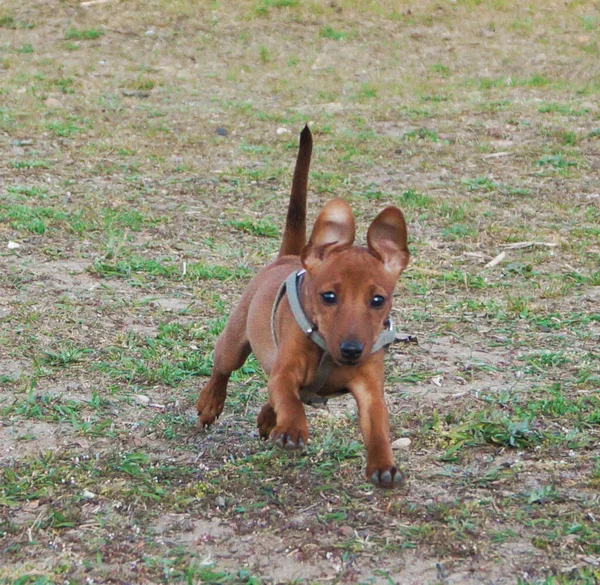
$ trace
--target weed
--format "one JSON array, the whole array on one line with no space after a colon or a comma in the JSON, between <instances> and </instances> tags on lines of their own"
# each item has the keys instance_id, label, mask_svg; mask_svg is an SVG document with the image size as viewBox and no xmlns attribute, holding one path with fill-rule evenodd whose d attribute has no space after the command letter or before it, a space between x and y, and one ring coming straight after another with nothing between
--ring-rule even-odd
<instances>
[{"instance_id":1,"label":"weed","mask_svg":"<svg viewBox=\"0 0 600 585\"><path fill-rule=\"evenodd\" d=\"M64 36L65 40L93 40L97 39L101 37L105 34L104 30L100 29L79 29L75 27L69 26L65 31Z\"/></svg>"},{"instance_id":2,"label":"weed","mask_svg":"<svg viewBox=\"0 0 600 585\"><path fill-rule=\"evenodd\" d=\"M450 68L447 66L443 64L439 63L434 64L429 67L431 71L443 77L449 77L450 73Z\"/></svg>"},{"instance_id":3,"label":"weed","mask_svg":"<svg viewBox=\"0 0 600 585\"><path fill-rule=\"evenodd\" d=\"M115 262L109 262L97 261L90 270L96 274L107 278L112 277L128 278L135 274L141 274L153 278L159 277L173 279L209 280L210 279L225 280L242 277L248 275L248 270L242 267L237 270L233 270L225 267L209 265L201 263L195 263L175 264L171 262L160 260L146 259L141 257L133 256L128 259Z\"/></svg>"},{"instance_id":4,"label":"weed","mask_svg":"<svg viewBox=\"0 0 600 585\"><path fill-rule=\"evenodd\" d=\"M347 33L339 31L337 31L330 26L326 25L320 29L319 33L322 38L337 41L343 40L347 38Z\"/></svg>"},{"instance_id":5,"label":"weed","mask_svg":"<svg viewBox=\"0 0 600 585\"><path fill-rule=\"evenodd\" d=\"M498 189L499 185L494 181L488 177L478 177L474 179L463 179L461 182L466 185L469 191L477 191L481 190L486 191L493 191Z\"/></svg>"},{"instance_id":6,"label":"weed","mask_svg":"<svg viewBox=\"0 0 600 585\"><path fill-rule=\"evenodd\" d=\"M364 100L371 99L377 97L378 92L377 88L374 84L368 83L362 83L359 88L358 95L359 100Z\"/></svg>"},{"instance_id":7,"label":"weed","mask_svg":"<svg viewBox=\"0 0 600 585\"><path fill-rule=\"evenodd\" d=\"M433 142L437 142L439 141L436 131L426 128L422 127L417 130L406 132L403 136L404 141L423 140L429 140Z\"/></svg>"},{"instance_id":8,"label":"weed","mask_svg":"<svg viewBox=\"0 0 600 585\"><path fill-rule=\"evenodd\" d=\"M579 110L574 108L570 105L561 104L557 103L544 103L537 108L540 113L558 113L566 115L575 116L582 116L587 113L587 109L583 109Z\"/></svg>"},{"instance_id":9,"label":"weed","mask_svg":"<svg viewBox=\"0 0 600 585\"><path fill-rule=\"evenodd\" d=\"M18 52L24 54L30 54L34 52L34 49L32 45L28 43L24 44L15 50Z\"/></svg>"},{"instance_id":10,"label":"weed","mask_svg":"<svg viewBox=\"0 0 600 585\"><path fill-rule=\"evenodd\" d=\"M404 191L398 198L399 205L402 207L408 207L412 208L421 209L426 208L432 206L433 202L432 198L430 196L419 193L411 188L410 190Z\"/></svg>"},{"instance_id":11,"label":"weed","mask_svg":"<svg viewBox=\"0 0 600 585\"><path fill-rule=\"evenodd\" d=\"M59 367L65 367L83 360L85 356L91 354L92 350L88 348L81 348L76 346L70 341L66 341L54 350L48 350L43 353L42 362L49 365Z\"/></svg>"},{"instance_id":12,"label":"weed","mask_svg":"<svg viewBox=\"0 0 600 585\"><path fill-rule=\"evenodd\" d=\"M17 160L12 162L11 166L16 169L40 169L38 168L46 169L50 167L50 163L45 160L32 158L34 159Z\"/></svg>"},{"instance_id":13,"label":"weed","mask_svg":"<svg viewBox=\"0 0 600 585\"><path fill-rule=\"evenodd\" d=\"M259 56L261 63L265 64L272 60L272 56L270 50L264 45L260 45L259 48Z\"/></svg>"},{"instance_id":14,"label":"weed","mask_svg":"<svg viewBox=\"0 0 600 585\"><path fill-rule=\"evenodd\" d=\"M83 129L70 121L65 122L61 121L56 121L47 124L46 127L49 130L56 136L61 137L71 137L83 131Z\"/></svg>"},{"instance_id":15,"label":"weed","mask_svg":"<svg viewBox=\"0 0 600 585\"><path fill-rule=\"evenodd\" d=\"M577 163L564 158L563 154L557 154L555 155L545 155L539 159L536 163L537 166L545 166L549 165L556 169L565 169L569 167L577 166Z\"/></svg>"},{"instance_id":16,"label":"weed","mask_svg":"<svg viewBox=\"0 0 600 585\"><path fill-rule=\"evenodd\" d=\"M263 15L267 14L270 8L296 8L299 4L299 0L259 0L255 6L254 10L255 10L257 14Z\"/></svg>"},{"instance_id":17,"label":"weed","mask_svg":"<svg viewBox=\"0 0 600 585\"><path fill-rule=\"evenodd\" d=\"M249 219L239 220L228 220L226 223L237 230L253 235L267 237L278 237L279 231L276 225L270 219L266 218L257 221L253 221Z\"/></svg>"}]
</instances>

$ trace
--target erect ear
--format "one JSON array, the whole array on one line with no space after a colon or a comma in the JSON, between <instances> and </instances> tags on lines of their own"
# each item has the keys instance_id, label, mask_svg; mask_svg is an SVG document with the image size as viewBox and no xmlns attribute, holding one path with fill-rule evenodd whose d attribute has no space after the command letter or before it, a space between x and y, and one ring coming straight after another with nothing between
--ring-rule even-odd
<instances>
[{"instance_id":1,"label":"erect ear","mask_svg":"<svg viewBox=\"0 0 600 585\"><path fill-rule=\"evenodd\" d=\"M317 218L309 241L301 255L303 266L307 269L314 267L323 260L329 251L337 248L352 245L355 235L355 224L352 211L348 203L341 199L333 199L326 204Z\"/></svg>"},{"instance_id":2,"label":"erect ear","mask_svg":"<svg viewBox=\"0 0 600 585\"><path fill-rule=\"evenodd\" d=\"M369 250L382 260L385 269L395 280L408 265L410 255L407 244L407 230L403 214L399 209L393 206L388 206L372 221L367 234L367 242Z\"/></svg>"}]
</instances>

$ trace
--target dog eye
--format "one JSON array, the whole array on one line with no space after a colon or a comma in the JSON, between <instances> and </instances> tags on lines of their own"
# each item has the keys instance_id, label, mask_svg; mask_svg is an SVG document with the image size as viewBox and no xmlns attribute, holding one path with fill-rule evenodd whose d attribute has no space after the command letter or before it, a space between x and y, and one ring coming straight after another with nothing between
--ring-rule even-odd
<instances>
[{"instance_id":1,"label":"dog eye","mask_svg":"<svg viewBox=\"0 0 600 585\"><path fill-rule=\"evenodd\" d=\"M336 294L332 291L326 291L328 292L321 293L321 297L324 303L328 305L332 305L336 304L337 300Z\"/></svg>"},{"instance_id":2,"label":"dog eye","mask_svg":"<svg viewBox=\"0 0 600 585\"><path fill-rule=\"evenodd\" d=\"M384 297L380 295L376 295L374 296L373 296L370 303L372 308L380 308L384 305L385 301Z\"/></svg>"}]
</instances>

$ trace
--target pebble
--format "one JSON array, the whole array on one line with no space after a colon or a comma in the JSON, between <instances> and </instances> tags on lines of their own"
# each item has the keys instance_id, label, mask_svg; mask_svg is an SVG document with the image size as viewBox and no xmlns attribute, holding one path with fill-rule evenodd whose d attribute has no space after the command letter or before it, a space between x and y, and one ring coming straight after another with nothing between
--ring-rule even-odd
<instances>
[{"instance_id":1,"label":"pebble","mask_svg":"<svg viewBox=\"0 0 600 585\"><path fill-rule=\"evenodd\" d=\"M134 399L139 404L145 406L149 404L150 400L151 399L147 396L143 395L136 395Z\"/></svg>"},{"instance_id":2,"label":"pebble","mask_svg":"<svg viewBox=\"0 0 600 585\"><path fill-rule=\"evenodd\" d=\"M52 97L49 97L43 101L44 105L49 108L63 108L63 105L61 101L57 99Z\"/></svg>"},{"instance_id":3,"label":"pebble","mask_svg":"<svg viewBox=\"0 0 600 585\"><path fill-rule=\"evenodd\" d=\"M392 442L392 449L398 450L402 449L406 449L410 447L411 443L411 439L406 437L402 438L400 438Z\"/></svg>"}]
</instances>

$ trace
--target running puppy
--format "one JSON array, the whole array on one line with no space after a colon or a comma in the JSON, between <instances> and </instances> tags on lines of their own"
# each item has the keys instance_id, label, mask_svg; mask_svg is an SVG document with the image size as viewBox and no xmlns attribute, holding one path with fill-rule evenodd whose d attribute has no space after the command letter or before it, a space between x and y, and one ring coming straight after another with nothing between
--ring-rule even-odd
<instances>
[{"instance_id":1,"label":"running puppy","mask_svg":"<svg viewBox=\"0 0 600 585\"><path fill-rule=\"evenodd\" d=\"M269 437L282 449L300 449L306 444L309 434L304 405L323 401L336 394L351 392L358 404L360 425L367 451L366 476L376 485L388 488L402 485L403 475L395 466L389 438L389 419L384 397L384 348L394 340L394 331L389 318L395 282L409 262L406 225L402 212L394 206L387 207L374 219L367 231L367 247L354 246L355 224L350 206L343 199L333 199L323 207L306 244L306 212L307 184L312 148L312 134L306 126L301 134L284 234L278 258L259 272L250 283L216 343L213 372L196 403L200 423L208 427L222 413L230 374L242 366L252 350L268 375L268 400L257 418L261 438Z\"/></svg>"}]
</instances>

